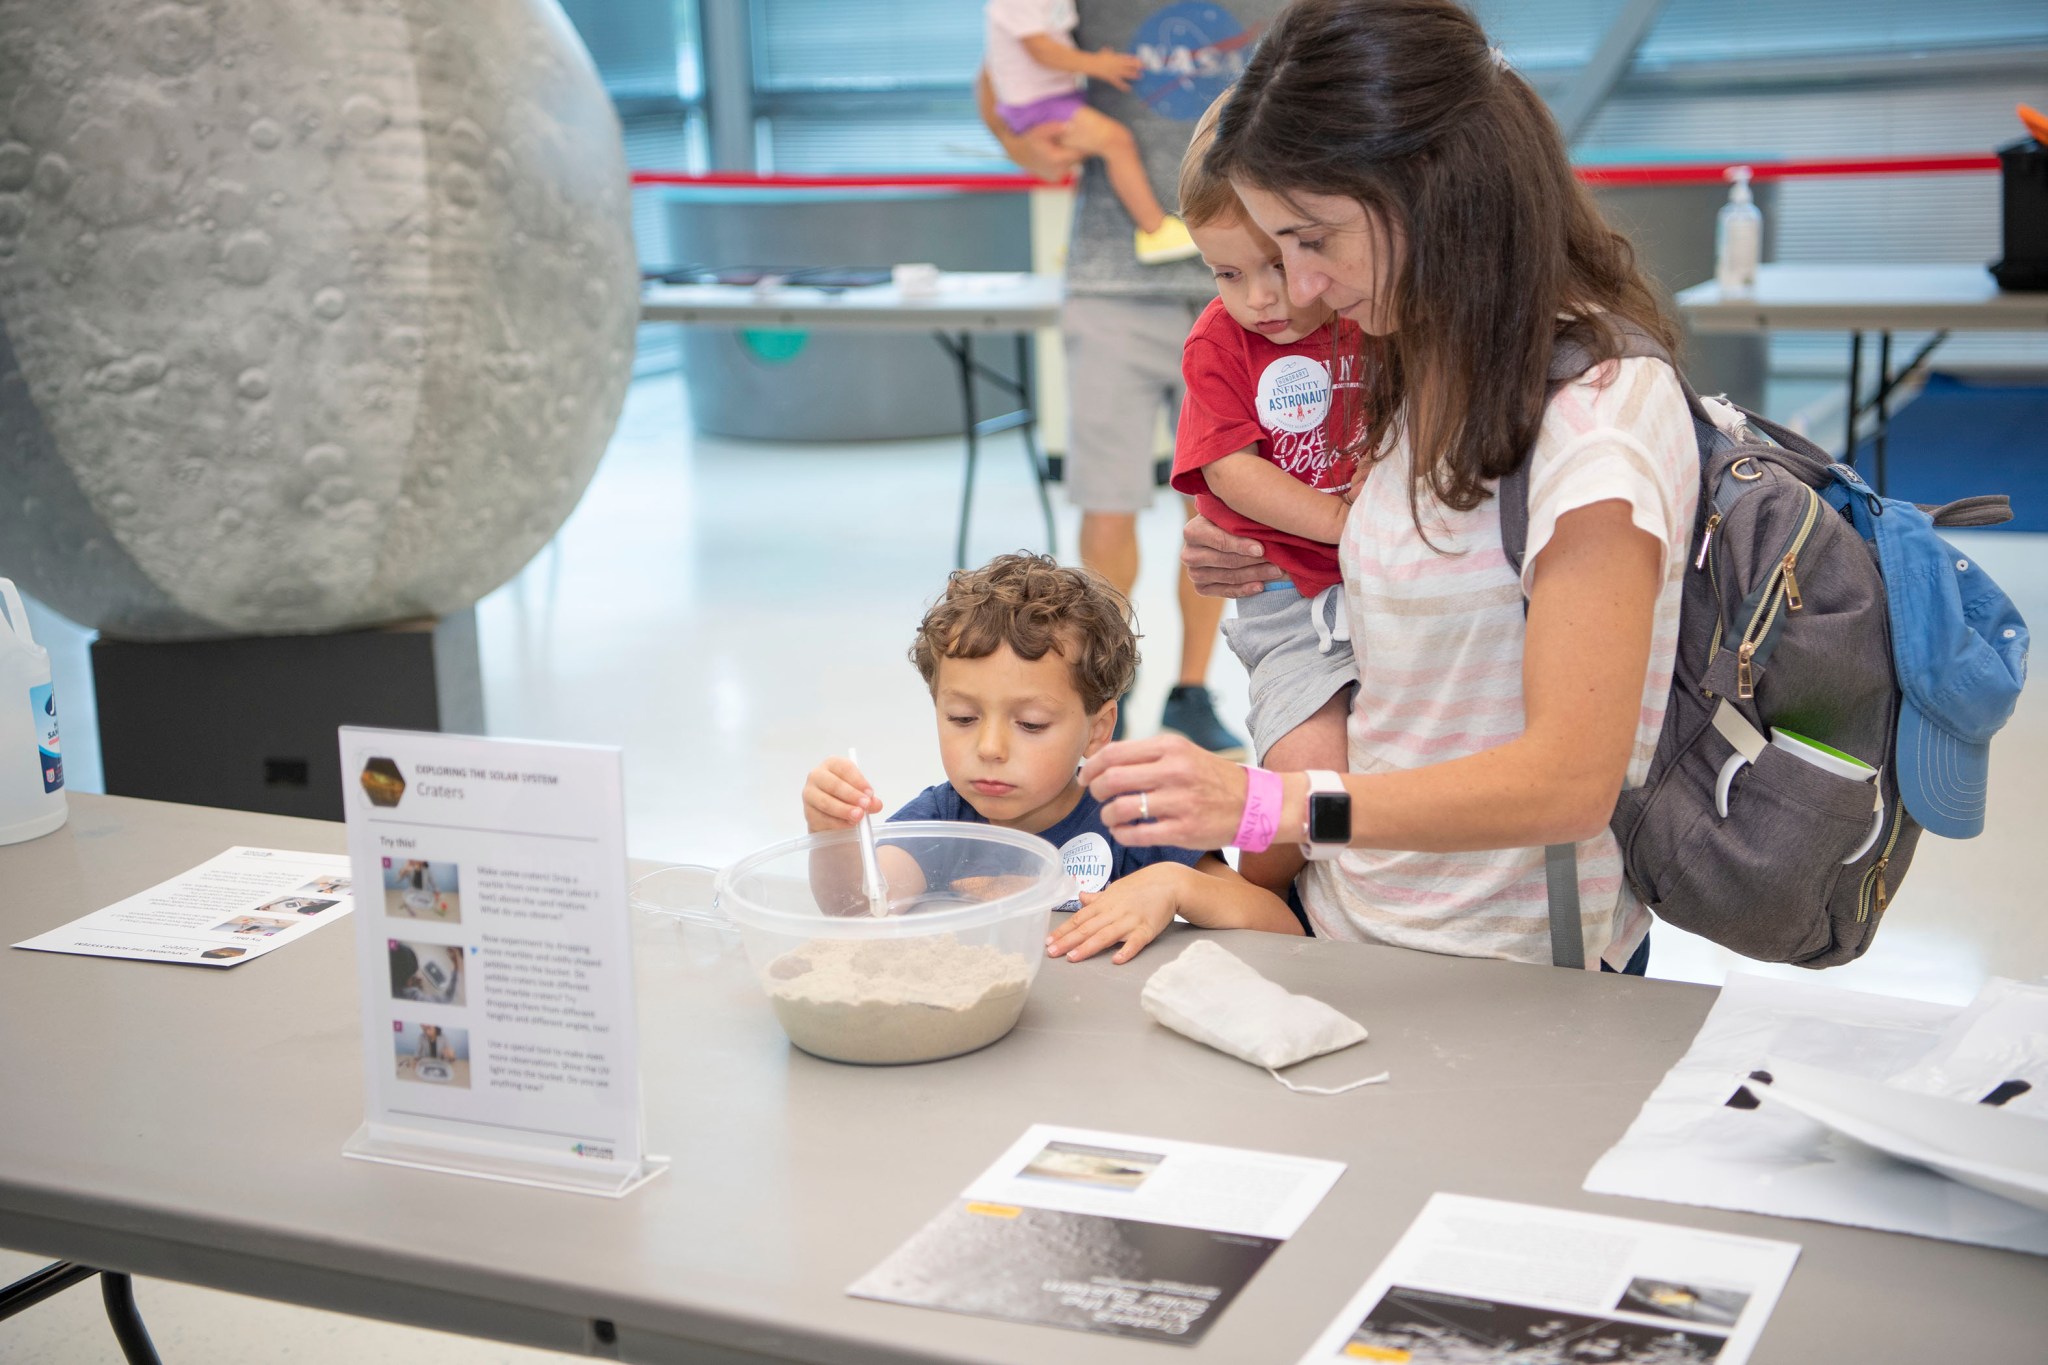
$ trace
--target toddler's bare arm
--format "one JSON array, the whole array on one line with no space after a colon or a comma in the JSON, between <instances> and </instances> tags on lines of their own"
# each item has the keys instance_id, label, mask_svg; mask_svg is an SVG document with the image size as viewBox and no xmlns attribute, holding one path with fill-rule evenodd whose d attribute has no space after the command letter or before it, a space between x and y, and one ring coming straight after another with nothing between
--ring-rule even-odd
<instances>
[{"instance_id":1,"label":"toddler's bare arm","mask_svg":"<svg viewBox=\"0 0 2048 1365\"><path fill-rule=\"evenodd\" d=\"M1210 490L1230 508L1264 525L1321 543L1334 544L1340 537L1351 506L1343 497L1304 484L1248 448L1226 456L1201 468Z\"/></svg>"},{"instance_id":2,"label":"toddler's bare arm","mask_svg":"<svg viewBox=\"0 0 2048 1365\"><path fill-rule=\"evenodd\" d=\"M1034 62L1049 69L1073 72L1108 83L1126 91L1143 72L1142 63L1136 56L1107 48L1087 53L1046 33L1025 35L1020 43Z\"/></svg>"}]
</instances>

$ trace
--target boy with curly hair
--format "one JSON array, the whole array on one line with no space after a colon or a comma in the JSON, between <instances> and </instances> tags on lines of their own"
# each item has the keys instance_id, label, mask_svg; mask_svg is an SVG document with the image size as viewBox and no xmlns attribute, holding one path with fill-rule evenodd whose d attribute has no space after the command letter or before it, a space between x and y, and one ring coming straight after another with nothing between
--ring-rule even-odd
<instances>
[{"instance_id":1,"label":"boy with curly hair","mask_svg":"<svg viewBox=\"0 0 2048 1365\"><path fill-rule=\"evenodd\" d=\"M1123 846L1108 834L1097 802L1075 775L1082 760L1110 741L1119 698L1136 672L1138 653L1128 602L1101 577L1038 555L1010 553L979 569L957 571L921 623L909 654L934 699L945 782L925 789L889 819L985 822L1041 836L1055 845L1080 888L1077 912L1047 938L1048 954L1079 960L1121 942L1113 961L1127 962L1179 915L1199 926L1301 934L1300 924L1279 897L1242 879L1215 851ZM883 806L851 759L830 757L809 774L803 795L806 824L813 833L849 828ZM903 896L907 873L895 869L888 878L893 896Z\"/></svg>"}]
</instances>

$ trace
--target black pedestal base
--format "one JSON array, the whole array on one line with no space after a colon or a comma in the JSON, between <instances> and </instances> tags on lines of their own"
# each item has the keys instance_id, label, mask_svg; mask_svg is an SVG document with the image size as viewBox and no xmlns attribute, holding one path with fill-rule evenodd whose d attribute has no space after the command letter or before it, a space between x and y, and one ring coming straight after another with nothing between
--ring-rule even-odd
<instances>
[{"instance_id":1,"label":"black pedestal base","mask_svg":"<svg viewBox=\"0 0 2048 1365\"><path fill-rule=\"evenodd\" d=\"M344 816L336 730L343 725L473 733L484 732L481 678L473 609L437 621L421 621L341 634L193 642L137 642L101 637L91 649L106 791L110 794L331 820Z\"/></svg>"}]
</instances>

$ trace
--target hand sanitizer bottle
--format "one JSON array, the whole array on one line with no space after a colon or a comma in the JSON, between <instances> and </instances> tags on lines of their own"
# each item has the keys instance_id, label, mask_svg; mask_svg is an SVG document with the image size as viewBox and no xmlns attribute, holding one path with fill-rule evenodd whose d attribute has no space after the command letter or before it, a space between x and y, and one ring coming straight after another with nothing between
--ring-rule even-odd
<instances>
[{"instance_id":1,"label":"hand sanitizer bottle","mask_svg":"<svg viewBox=\"0 0 2048 1365\"><path fill-rule=\"evenodd\" d=\"M22 599L11 581L0 577L0 845L16 843L48 833L65 823L68 813L63 786L61 758L48 652L34 643Z\"/></svg>"},{"instance_id":2,"label":"hand sanitizer bottle","mask_svg":"<svg viewBox=\"0 0 2048 1365\"><path fill-rule=\"evenodd\" d=\"M1750 185L1752 172L1749 166L1733 166L1726 173L1732 183L1728 201L1718 212L1716 230L1716 281L1724 297L1747 296L1754 292L1762 246L1762 215L1754 203Z\"/></svg>"}]
</instances>

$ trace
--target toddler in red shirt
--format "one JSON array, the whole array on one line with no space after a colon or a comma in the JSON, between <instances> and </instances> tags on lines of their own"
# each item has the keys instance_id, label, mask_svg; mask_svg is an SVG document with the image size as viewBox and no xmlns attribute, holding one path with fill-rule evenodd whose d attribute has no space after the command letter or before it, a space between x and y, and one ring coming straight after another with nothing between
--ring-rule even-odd
<instances>
[{"instance_id":1,"label":"toddler in red shirt","mask_svg":"<svg viewBox=\"0 0 2048 1365\"><path fill-rule=\"evenodd\" d=\"M1202 170L1225 93L1200 119L1181 168L1180 209L1220 294L1199 318L1183 344L1184 391L1171 484L1195 499L1199 512L1221 528L1262 543L1268 559L1289 574L1254 597L1238 599L1222 634L1251 676L1249 726L1258 763L1282 771L1347 769L1346 721L1358 674L1349 639L1336 547L1350 509L1353 461L1339 457L1325 434L1331 399L1331 310L1319 301L1301 308L1290 304L1278 246L1246 216L1229 184ZM1244 877L1284 897L1305 860L1298 844L1281 841L1262 853L1240 855Z\"/></svg>"}]
</instances>

